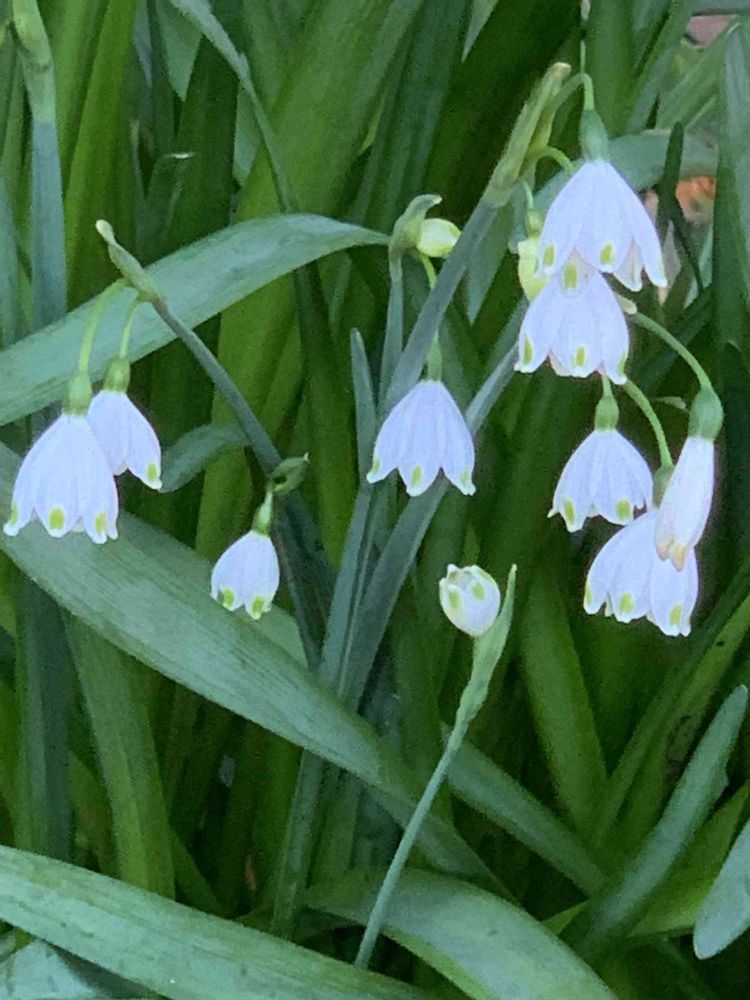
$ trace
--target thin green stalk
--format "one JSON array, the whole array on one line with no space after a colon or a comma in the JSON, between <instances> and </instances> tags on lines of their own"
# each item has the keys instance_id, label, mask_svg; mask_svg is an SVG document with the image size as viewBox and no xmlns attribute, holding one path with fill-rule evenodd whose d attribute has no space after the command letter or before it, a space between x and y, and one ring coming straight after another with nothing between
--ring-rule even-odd
<instances>
[{"instance_id":1,"label":"thin green stalk","mask_svg":"<svg viewBox=\"0 0 750 1000\"><path fill-rule=\"evenodd\" d=\"M91 355L102 315L107 304L116 292L122 288L123 282L119 280L107 287L98 297L90 316L81 345L77 369L79 373L88 374Z\"/></svg>"},{"instance_id":2,"label":"thin green stalk","mask_svg":"<svg viewBox=\"0 0 750 1000\"><path fill-rule=\"evenodd\" d=\"M119 348L118 355L122 360L127 360L130 340L135 319L138 307L141 303L140 297L136 297L130 306L127 315Z\"/></svg>"},{"instance_id":3,"label":"thin green stalk","mask_svg":"<svg viewBox=\"0 0 750 1000\"><path fill-rule=\"evenodd\" d=\"M454 724L443 753L405 829L372 908L355 961L356 967L367 968L371 959L375 944L385 921L390 900L418 836L420 829L430 810L473 720L485 701L492 675L504 648L511 622L515 581L515 566L509 574L503 611L486 633L475 641L472 672L460 701Z\"/></svg>"},{"instance_id":4,"label":"thin green stalk","mask_svg":"<svg viewBox=\"0 0 750 1000\"><path fill-rule=\"evenodd\" d=\"M549 145L534 151L536 160L545 158L550 159L556 163L564 172L569 178L575 171L575 167L573 163L567 155L557 148Z\"/></svg>"},{"instance_id":5,"label":"thin green stalk","mask_svg":"<svg viewBox=\"0 0 750 1000\"><path fill-rule=\"evenodd\" d=\"M646 396L633 381L629 379L622 387L623 390L639 408L648 421L656 438L659 452L660 464L663 468L672 468L673 462L666 436L662 425L652 405Z\"/></svg>"},{"instance_id":6,"label":"thin green stalk","mask_svg":"<svg viewBox=\"0 0 750 1000\"><path fill-rule=\"evenodd\" d=\"M647 330L656 336L675 351L689 366L695 375L701 387L713 391L713 387L710 379L702 366L689 349L663 326L649 317L638 312L629 318L633 324Z\"/></svg>"}]
</instances>

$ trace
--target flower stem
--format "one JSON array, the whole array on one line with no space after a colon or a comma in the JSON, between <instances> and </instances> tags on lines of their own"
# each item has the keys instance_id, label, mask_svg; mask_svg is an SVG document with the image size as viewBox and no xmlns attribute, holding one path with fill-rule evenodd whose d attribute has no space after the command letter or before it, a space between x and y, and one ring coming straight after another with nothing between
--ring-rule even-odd
<instances>
[{"instance_id":1,"label":"flower stem","mask_svg":"<svg viewBox=\"0 0 750 1000\"><path fill-rule=\"evenodd\" d=\"M714 390L710 379L702 366L688 348L663 326L641 312L637 312L630 318L632 323L654 334L670 347L689 365L696 377L701 387Z\"/></svg>"},{"instance_id":2,"label":"flower stem","mask_svg":"<svg viewBox=\"0 0 750 1000\"><path fill-rule=\"evenodd\" d=\"M431 379L440 380L442 376L442 352L439 340L439 333L436 333L431 345L426 361L426 367L427 377ZM420 258L424 268L430 290L434 288L437 275L431 260L427 255L420 253Z\"/></svg>"},{"instance_id":3,"label":"flower stem","mask_svg":"<svg viewBox=\"0 0 750 1000\"><path fill-rule=\"evenodd\" d=\"M118 355L121 359L127 360L130 339L137 309L142 300L137 296L130 305L120 344Z\"/></svg>"},{"instance_id":4,"label":"flower stem","mask_svg":"<svg viewBox=\"0 0 750 1000\"><path fill-rule=\"evenodd\" d=\"M535 161L544 158L548 158L552 160L570 177L575 171L575 166L568 156L556 147L550 146L544 146L535 151Z\"/></svg>"},{"instance_id":5,"label":"flower stem","mask_svg":"<svg viewBox=\"0 0 750 1000\"><path fill-rule=\"evenodd\" d=\"M77 370L81 373L88 373L91 354L95 338L105 306L114 294L122 288L123 284L122 280L117 280L100 294L92 309L90 318L85 332L80 351Z\"/></svg>"},{"instance_id":6,"label":"flower stem","mask_svg":"<svg viewBox=\"0 0 750 1000\"><path fill-rule=\"evenodd\" d=\"M673 467L673 462L663 427L651 403L642 391L632 380L628 380L622 387L626 393L638 407L647 419L657 440L661 467L667 469Z\"/></svg>"}]
</instances>

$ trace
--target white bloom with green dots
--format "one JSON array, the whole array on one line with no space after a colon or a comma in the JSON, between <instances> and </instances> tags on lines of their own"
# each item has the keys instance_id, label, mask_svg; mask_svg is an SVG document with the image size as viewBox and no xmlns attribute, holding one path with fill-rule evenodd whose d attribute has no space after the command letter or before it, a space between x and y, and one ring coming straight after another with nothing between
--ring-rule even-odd
<instances>
[{"instance_id":1,"label":"white bloom with green dots","mask_svg":"<svg viewBox=\"0 0 750 1000\"><path fill-rule=\"evenodd\" d=\"M587 517L600 516L615 524L624 525L631 521L635 511L646 506L652 500L653 480L648 465L635 447L616 428L594 429L573 452L562 471L554 495L550 517L560 514L570 532L579 530Z\"/></svg>"},{"instance_id":2,"label":"white bloom with green dots","mask_svg":"<svg viewBox=\"0 0 750 1000\"><path fill-rule=\"evenodd\" d=\"M221 556L214 567L211 579L211 596L231 611L244 606L247 612L255 621L270 609L279 586L280 578L279 561L273 544L267 533L252 529L230 546Z\"/></svg>"},{"instance_id":3,"label":"white bloom with green dots","mask_svg":"<svg viewBox=\"0 0 750 1000\"><path fill-rule=\"evenodd\" d=\"M118 495L113 476L101 447L84 413L63 412L43 433L33 445L22 462L13 490L10 517L4 526L6 535L15 536L32 520L38 519L52 537L59 538L71 531L85 531L94 542L101 544L109 538L117 538Z\"/></svg>"},{"instance_id":4,"label":"white bloom with green dots","mask_svg":"<svg viewBox=\"0 0 750 1000\"><path fill-rule=\"evenodd\" d=\"M594 560L587 578L583 608L590 614L597 613L604 605L605 613L624 623L645 617L668 636L689 635L690 621L698 597L698 570L694 551L688 554L682 571L677 570L670 561L662 561L657 554L655 543L658 509L653 508L618 531L603 547Z\"/></svg>"},{"instance_id":5,"label":"white bloom with green dots","mask_svg":"<svg viewBox=\"0 0 750 1000\"><path fill-rule=\"evenodd\" d=\"M154 489L161 488L161 450L158 438L151 424L123 391L103 388L92 400L87 416L114 475L119 475L127 469L146 485Z\"/></svg>"},{"instance_id":6,"label":"white bloom with green dots","mask_svg":"<svg viewBox=\"0 0 750 1000\"><path fill-rule=\"evenodd\" d=\"M635 291L642 287L641 273L644 269L654 285L665 286L666 280L659 237L653 223L639 198L612 164L605 159L597 159L583 164L565 184L550 206L544 222L539 246L538 269L542 275L560 272L574 251L595 270L614 274L623 285Z\"/></svg>"},{"instance_id":7,"label":"white bloom with green dots","mask_svg":"<svg viewBox=\"0 0 750 1000\"><path fill-rule=\"evenodd\" d=\"M431 486L441 469L449 480L465 495L474 494L473 474L475 455L473 440L462 413L445 385L437 379L423 379L394 407L382 425L374 446L373 466L366 476L369 482L374 483L384 479L397 468L410 496L419 496Z\"/></svg>"},{"instance_id":8,"label":"white bloom with green dots","mask_svg":"<svg viewBox=\"0 0 750 1000\"><path fill-rule=\"evenodd\" d=\"M623 384L626 380L625 368L629 347L629 337L625 317L615 295L601 274L590 267L579 257L574 256L558 275L554 276L529 305L522 323L518 344L517 371L528 373L535 371L548 358L556 374L584 378L596 371L607 375L614 383Z\"/></svg>"},{"instance_id":9,"label":"white bloom with green dots","mask_svg":"<svg viewBox=\"0 0 750 1000\"><path fill-rule=\"evenodd\" d=\"M439 581L439 593L441 606L445 614L455 627L475 638L488 630L495 620L500 610L501 596L497 583L492 576L478 566L474 565L461 568L450 563L445 577Z\"/></svg>"}]
</instances>

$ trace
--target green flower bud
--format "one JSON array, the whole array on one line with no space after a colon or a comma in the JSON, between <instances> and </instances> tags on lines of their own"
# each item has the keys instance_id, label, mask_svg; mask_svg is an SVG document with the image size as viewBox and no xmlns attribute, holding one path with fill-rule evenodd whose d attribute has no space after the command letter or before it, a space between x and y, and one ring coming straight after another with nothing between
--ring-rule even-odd
<instances>
[{"instance_id":1,"label":"green flower bud","mask_svg":"<svg viewBox=\"0 0 750 1000\"><path fill-rule=\"evenodd\" d=\"M309 455L298 457L292 457L284 460L274 469L269 478L269 488L274 495L282 495L290 492L299 487L306 477L309 466Z\"/></svg>"},{"instance_id":2,"label":"green flower bud","mask_svg":"<svg viewBox=\"0 0 750 1000\"><path fill-rule=\"evenodd\" d=\"M698 392L691 407L688 432L689 436L706 438L710 441L715 441L721 429L723 421L723 407L716 392L710 386L704 386Z\"/></svg>"},{"instance_id":3,"label":"green flower bud","mask_svg":"<svg viewBox=\"0 0 750 1000\"><path fill-rule=\"evenodd\" d=\"M104 382L104 388L111 391L126 392L129 386L130 378L130 365L126 358L115 357L111 360L106 371Z\"/></svg>"},{"instance_id":4,"label":"green flower bud","mask_svg":"<svg viewBox=\"0 0 750 1000\"><path fill-rule=\"evenodd\" d=\"M92 387L88 373L79 371L69 380L63 403L63 411L68 414L77 415L85 415L88 411L92 396Z\"/></svg>"},{"instance_id":5,"label":"green flower bud","mask_svg":"<svg viewBox=\"0 0 750 1000\"><path fill-rule=\"evenodd\" d=\"M111 224L104 220L97 220L96 225L97 231L107 245L108 253L114 265L130 285L138 292L141 299L153 303L158 303L163 299L158 289L140 263L126 250L117 242Z\"/></svg>"},{"instance_id":6,"label":"green flower bud","mask_svg":"<svg viewBox=\"0 0 750 1000\"><path fill-rule=\"evenodd\" d=\"M587 161L600 160L609 160L609 141L605 127L598 113L592 109L585 109L581 116L579 137L582 154Z\"/></svg>"},{"instance_id":7,"label":"green flower bud","mask_svg":"<svg viewBox=\"0 0 750 1000\"><path fill-rule=\"evenodd\" d=\"M595 414L595 430L607 430L616 428L619 416L619 408L613 395L610 394L602 396L596 407Z\"/></svg>"},{"instance_id":8,"label":"green flower bud","mask_svg":"<svg viewBox=\"0 0 750 1000\"><path fill-rule=\"evenodd\" d=\"M444 258L448 256L460 236L460 229L453 223L448 220L439 218L424 219L421 225L417 246L418 251L431 258Z\"/></svg>"}]
</instances>

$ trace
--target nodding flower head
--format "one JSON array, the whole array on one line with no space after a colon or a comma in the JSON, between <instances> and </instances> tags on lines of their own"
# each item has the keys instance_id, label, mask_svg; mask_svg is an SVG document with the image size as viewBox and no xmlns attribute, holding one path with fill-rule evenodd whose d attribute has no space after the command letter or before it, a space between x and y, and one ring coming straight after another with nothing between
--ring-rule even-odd
<instances>
[{"instance_id":1,"label":"nodding flower head","mask_svg":"<svg viewBox=\"0 0 750 1000\"><path fill-rule=\"evenodd\" d=\"M111 470L85 414L65 412L50 425L33 445L22 462L13 490L11 514L3 529L7 535L14 536L32 520L38 518L48 533L55 538L62 537L70 531L85 531L94 542L103 543L109 538L117 538L118 495Z\"/></svg>"},{"instance_id":2,"label":"nodding flower head","mask_svg":"<svg viewBox=\"0 0 750 1000\"><path fill-rule=\"evenodd\" d=\"M646 506L651 500L653 488L652 476L647 464L635 447L615 428L595 429L576 449L567 461L558 482L549 516L560 514L570 532L579 530L587 517L600 516L613 523L623 525L631 521L636 510Z\"/></svg>"},{"instance_id":3,"label":"nodding flower head","mask_svg":"<svg viewBox=\"0 0 750 1000\"><path fill-rule=\"evenodd\" d=\"M132 402L124 391L105 388L93 397L87 416L114 475L119 475L127 469L146 485L154 489L161 488L161 451L158 439L150 423Z\"/></svg>"},{"instance_id":4,"label":"nodding flower head","mask_svg":"<svg viewBox=\"0 0 750 1000\"><path fill-rule=\"evenodd\" d=\"M439 587L441 607L448 618L457 628L471 636L476 637L487 631L495 620L499 612L501 600L499 588L493 577L477 565L460 568L452 564L447 569L446 576L440 580Z\"/></svg>"},{"instance_id":5,"label":"nodding flower head","mask_svg":"<svg viewBox=\"0 0 750 1000\"><path fill-rule=\"evenodd\" d=\"M695 546L702 537L711 508L714 485L714 442L701 436L688 436L668 483L658 513L655 543L660 559L669 559L678 570L683 570Z\"/></svg>"},{"instance_id":6,"label":"nodding flower head","mask_svg":"<svg viewBox=\"0 0 750 1000\"><path fill-rule=\"evenodd\" d=\"M625 369L629 346L627 324L616 297L603 277L580 258L574 255L559 275L555 275L530 304L523 320L519 337L516 370L526 373L535 371L548 357L557 374L583 378L597 371L607 375L614 383L623 384L626 380Z\"/></svg>"},{"instance_id":7,"label":"nodding flower head","mask_svg":"<svg viewBox=\"0 0 750 1000\"><path fill-rule=\"evenodd\" d=\"M375 442L372 468L366 477L370 483L378 482L397 468L410 496L419 496L431 486L441 468L449 480L464 494L471 495L476 491L472 480L475 457L473 440L460 409L443 383L433 379L424 379L417 383L413 388L391 411L382 426Z\"/></svg>"},{"instance_id":8,"label":"nodding flower head","mask_svg":"<svg viewBox=\"0 0 750 1000\"><path fill-rule=\"evenodd\" d=\"M572 253L577 252L593 269L614 274L628 289L637 290L642 286L641 272L644 268L653 285L666 286L666 281L659 238L654 225L639 198L611 163L602 159L584 163L565 184L549 208L541 234L538 262L540 274L553 274L561 270Z\"/></svg>"},{"instance_id":9,"label":"nodding flower head","mask_svg":"<svg viewBox=\"0 0 750 1000\"><path fill-rule=\"evenodd\" d=\"M606 614L626 623L645 616L665 634L671 636L689 634L691 617L698 595L698 570L694 552L687 555L683 572L678 571L672 564L659 558L655 545L658 509L652 509L618 531L603 547L594 560L587 578L583 608L592 615L604 606Z\"/></svg>"},{"instance_id":10,"label":"nodding flower head","mask_svg":"<svg viewBox=\"0 0 750 1000\"><path fill-rule=\"evenodd\" d=\"M232 544L221 556L214 567L211 580L211 596L231 611L244 606L249 615L256 620L269 610L279 586L280 576L278 557L270 537L263 532L253 529Z\"/></svg>"}]
</instances>

